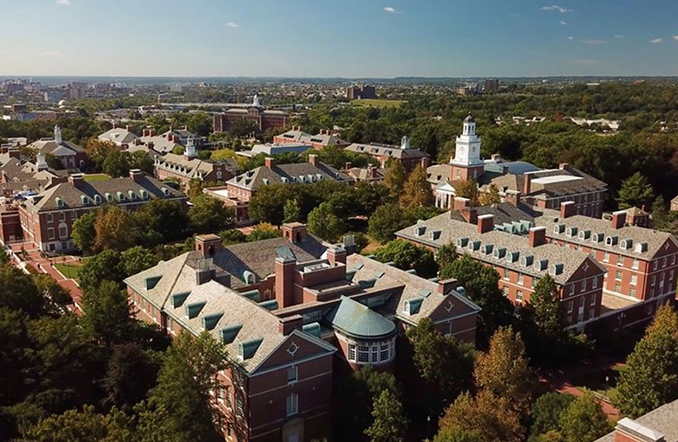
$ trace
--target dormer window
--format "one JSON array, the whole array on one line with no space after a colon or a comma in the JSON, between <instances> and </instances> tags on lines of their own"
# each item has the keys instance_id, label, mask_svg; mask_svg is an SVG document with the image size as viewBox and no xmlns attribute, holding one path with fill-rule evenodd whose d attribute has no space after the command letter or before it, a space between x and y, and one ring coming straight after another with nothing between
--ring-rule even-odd
<instances>
[{"instance_id":1,"label":"dormer window","mask_svg":"<svg viewBox=\"0 0 678 442\"><path fill-rule=\"evenodd\" d=\"M627 250L632 248L633 244L633 240L631 239L624 239L626 240L622 240L620 244L621 249Z\"/></svg>"},{"instance_id":2,"label":"dormer window","mask_svg":"<svg viewBox=\"0 0 678 442\"><path fill-rule=\"evenodd\" d=\"M124 193L121 192L117 192L117 198L119 202L125 201L125 197Z\"/></svg>"},{"instance_id":3,"label":"dormer window","mask_svg":"<svg viewBox=\"0 0 678 442\"><path fill-rule=\"evenodd\" d=\"M528 267L532 265L534 260L534 257L530 255L526 256L521 257L521 265L524 267Z\"/></svg>"},{"instance_id":4,"label":"dormer window","mask_svg":"<svg viewBox=\"0 0 678 442\"><path fill-rule=\"evenodd\" d=\"M535 270L539 271L543 271L547 269L548 267L548 260L546 259L541 259L543 260L538 260L535 264Z\"/></svg>"},{"instance_id":5,"label":"dormer window","mask_svg":"<svg viewBox=\"0 0 678 442\"><path fill-rule=\"evenodd\" d=\"M506 254L506 248L502 247L498 247L500 248L495 249L493 255L495 258L499 259L503 258Z\"/></svg>"},{"instance_id":6,"label":"dormer window","mask_svg":"<svg viewBox=\"0 0 678 442\"><path fill-rule=\"evenodd\" d=\"M507 262L512 263L517 262L519 258L520 253L516 251L514 251L508 253L506 258Z\"/></svg>"},{"instance_id":7,"label":"dormer window","mask_svg":"<svg viewBox=\"0 0 678 442\"><path fill-rule=\"evenodd\" d=\"M102 203L102 197L99 195L95 195L94 198L94 203L98 205Z\"/></svg>"},{"instance_id":8,"label":"dormer window","mask_svg":"<svg viewBox=\"0 0 678 442\"><path fill-rule=\"evenodd\" d=\"M648 248L648 243L644 242L636 244L635 248L635 252L638 253L642 253L647 252Z\"/></svg>"},{"instance_id":9,"label":"dormer window","mask_svg":"<svg viewBox=\"0 0 678 442\"><path fill-rule=\"evenodd\" d=\"M58 197L57 196L56 201L55 199L57 207L61 208L64 207L64 202L62 198Z\"/></svg>"},{"instance_id":10,"label":"dormer window","mask_svg":"<svg viewBox=\"0 0 678 442\"><path fill-rule=\"evenodd\" d=\"M457 246L460 247L466 247L469 241L469 238L460 238L458 239L457 240Z\"/></svg>"},{"instance_id":11,"label":"dormer window","mask_svg":"<svg viewBox=\"0 0 678 442\"><path fill-rule=\"evenodd\" d=\"M570 237L576 237L578 230L578 228L576 227L571 227L567 228L567 236Z\"/></svg>"},{"instance_id":12,"label":"dormer window","mask_svg":"<svg viewBox=\"0 0 678 442\"><path fill-rule=\"evenodd\" d=\"M137 199L137 195L136 194L133 190L129 190L128 192L128 196L130 200L135 200Z\"/></svg>"},{"instance_id":13,"label":"dormer window","mask_svg":"<svg viewBox=\"0 0 678 442\"><path fill-rule=\"evenodd\" d=\"M606 245L608 246L612 246L616 245L618 241L618 237L614 236L608 236L606 239Z\"/></svg>"},{"instance_id":14,"label":"dormer window","mask_svg":"<svg viewBox=\"0 0 678 442\"><path fill-rule=\"evenodd\" d=\"M564 266L563 264L552 264L549 272L552 276L556 276L562 274Z\"/></svg>"},{"instance_id":15,"label":"dormer window","mask_svg":"<svg viewBox=\"0 0 678 442\"><path fill-rule=\"evenodd\" d=\"M105 195L105 197L107 202L111 202L113 201L113 197L110 193L106 192Z\"/></svg>"},{"instance_id":16,"label":"dormer window","mask_svg":"<svg viewBox=\"0 0 678 442\"><path fill-rule=\"evenodd\" d=\"M140 193L140 197L143 199L148 199L148 193L145 189L141 189L139 193Z\"/></svg>"},{"instance_id":17,"label":"dormer window","mask_svg":"<svg viewBox=\"0 0 678 442\"><path fill-rule=\"evenodd\" d=\"M579 232L579 239L584 240L588 240L591 235L591 231L589 230L583 230Z\"/></svg>"},{"instance_id":18,"label":"dormer window","mask_svg":"<svg viewBox=\"0 0 678 442\"><path fill-rule=\"evenodd\" d=\"M477 251L479 250L481 245L481 241L473 241L468 243L468 250L473 251Z\"/></svg>"},{"instance_id":19,"label":"dormer window","mask_svg":"<svg viewBox=\"0 0 678 442\"><path fill-rule=\"evenodd\" d=\"M486 244L482 246L482 252L487 255L488 255L492 254L493 250L493 245L491 244Z\"/></svg>"},{"instance_id":20,"label":"dormer window","mask_svg":"<svg viewBox=\"0 0 678 442\"><path fill-rule=\"evenodd\" d=\"M163 195L167 197L170 195L170 191L169 188L165 187L163 187L162 190Z\"/></svg>"},{"instance_id":21,"label":"dormer window","mask_svg":"<svg viewBox=\"0 0 678 442\"><path fill-rule=\"evenodd\" d=\"M426 228L425 226L417 226L414 228L414 232L415 236L419 236L417 237L424 235Z\"/></svg>"},{"instance_id":22,"label":"dormer window","mask_svg":"<svg viewBox=\"0 0 678 442\"><path fill-rule=\"evenodd\" d=\"M595 233L592 237L592 242L597 243L599 243L603 241L604 235L605 234L599 233Z\"/></svg>"},{"instance_id":23,"label":"dormer window","mask_svg":"<svg viewBox=\"0 0 678 442\"><path fill-rule=\"evenodd\" d=\"M554 226L554 234L562 234L564 231L565 230L565 226L561 224L559 224Z\"/></svg>"}]
</instances>

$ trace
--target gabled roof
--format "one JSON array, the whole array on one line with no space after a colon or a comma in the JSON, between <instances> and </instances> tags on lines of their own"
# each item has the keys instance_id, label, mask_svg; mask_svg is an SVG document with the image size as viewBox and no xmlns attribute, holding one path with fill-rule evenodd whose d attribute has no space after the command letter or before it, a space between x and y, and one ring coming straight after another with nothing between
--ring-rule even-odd
<instances>
[{"instance_id":1,"label":"gabled roof","mask_svg":"<svg viewBox=\"0 0 678 442\"><path fill-rule=\"evenodd\" d=\"M28 147L39 151L46 154L61 155L74 155L78 153L82 154L86 153L85 149L69 141L63 141L59 145L54 139L42 139L30 144Z\"/></svg>"},{"instance_id":2,"label":"gabled roof","mask_svg":"<svg viewBox=\"0 0 678 442\"><path fill-rule=\"evenodd\" d=\"M394 323L368 307L343 295L340 304L330 313L326 319L333 327L346 336L358 339L380 339L387 338L395 334L396 328Z\"/></svg>"},{"instance_id":3,"label":"gabled roof","mask_svg":"<svg viewBox=\"0 0 678 442\"><path fill-rule=\"evenodd\" d=\"M345 149L352 152L374 156L386 156L401 159L418 159L431 157L429 154L418 149L412 148L403 149L399 146L394 145L376 144L377 143L369 144L354 143L346 147Z\"/></svg>"},{"instance_id":4,"label":"gabled roof","mask_svg":"<svg viewBox=\"0 0 678 442\"><path fill-rule=\"evenodd\" d=\"M627 427L631 427L635 432L646 435L646 437L651 435L655 436L664 435L663 441L668 442L674 442L678 441L678 400L664 405L630 422L626 419L617 423ZM613 442L615 439L615 432L612 432L594 442ZM633 425L633 422L640 425Z\"/></svg>"},{"instance_id":5,"label":"gabled roof","mask_svg":"<svg viewBox=\"0 0 678 442\"><path fill-rule=\"evenodd\" d=\"M98 137L99 140L112 142L118 145L129 144L133 143L138 137L138 136L124 128L113 128L108 131L101 134Z\"/></svg>"},{"instance_id":6,"label":"gabled roof","mask_svg":"<svg viewBox=\"0 0 678 442\"><path fill-rule=\"evenodd\" d=\"M252 190L256 190L263 185L284 182L290 183L311 182L315 182L323 180L340 181L352 181L351 177L323 163L318 163L317 167L309 163L295 163L293 164L286 164L276 165L272 168L265 166L260 167L237 176L228 181L227 183L240 187Z\"/></svg>"}]
</instances>

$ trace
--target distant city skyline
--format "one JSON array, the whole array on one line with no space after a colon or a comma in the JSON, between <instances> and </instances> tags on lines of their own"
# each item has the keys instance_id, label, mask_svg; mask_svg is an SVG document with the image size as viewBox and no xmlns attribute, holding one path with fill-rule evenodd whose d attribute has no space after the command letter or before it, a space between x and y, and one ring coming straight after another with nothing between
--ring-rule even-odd
<instances>
[{"instance_id":1,"label":"distant city skyline","mask_svg":"<svg viewBox=\"0 0 678 442\"><path fill-rule=\"evenodd\" d=\"M115 2L95 2L84 0L0 0L0 13L4 18L0 33L0 76L151 76L176 77L338 77L349 78L450 77L635 76L678 76L678 2L670 0L626 1L603 0L533 1L478 0L473 2L454 0L344 0L337 2L306 0L143 0L119 0Z\"/></svg>"}]
</instances>

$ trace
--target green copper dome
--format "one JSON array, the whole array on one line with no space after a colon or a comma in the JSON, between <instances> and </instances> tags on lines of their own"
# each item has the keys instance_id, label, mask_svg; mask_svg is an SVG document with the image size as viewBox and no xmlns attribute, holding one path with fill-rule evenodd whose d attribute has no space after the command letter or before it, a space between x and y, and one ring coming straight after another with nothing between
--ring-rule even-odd
<instances>
[{"instance_id":1,"label":"green copper dome","mask_svg":"<svg viewBox=\"0 0 678 442\"><path fill-rule=\"evenodd\" d=\"M394 323L388 319L370 309L370 308L347 297L342 297L340 305L330 314L329 319L333 327L341 333L349 337L357 339L366 339L370 340L383 338L391 336L396 332L396 327Z\"/></svg>"}]
</instances>

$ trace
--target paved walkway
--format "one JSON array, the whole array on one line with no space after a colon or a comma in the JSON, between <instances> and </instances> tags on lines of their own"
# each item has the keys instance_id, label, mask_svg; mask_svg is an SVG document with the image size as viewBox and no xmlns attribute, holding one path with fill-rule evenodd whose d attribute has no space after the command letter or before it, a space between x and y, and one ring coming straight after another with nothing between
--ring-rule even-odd
<instances>
[{"instance_id":1,"label":"paved walkway","mask_svg":"<svg viewBox=\"0 0 678 442\"><path fill-rule=\"evenodd\" d=\"M37 246L30 242L24 242L22 243L13 244L9 247L19 256L22 246L26 256L22 258L25 262L39 272L48 274L60 284L65 289L69 292L73 300L73 304L67 307L73 312L77 314L81 314L82 291L77 283L74 279L70 279L63 275L53 266L53 262L66 264L80 262L80 258L72 256L62 256L51 258L46 258L41 255Z\"/></svg>"}]
</instances>

